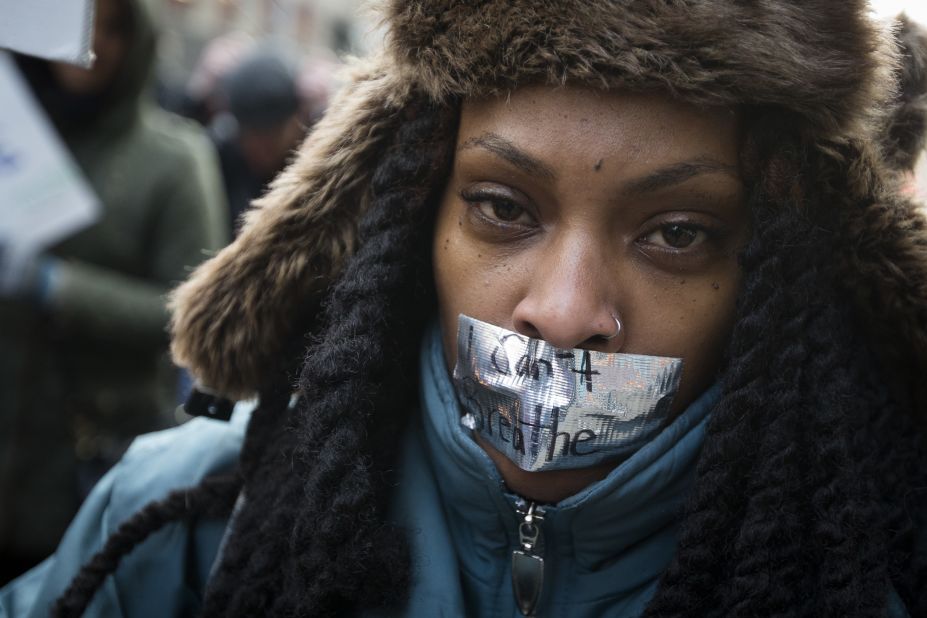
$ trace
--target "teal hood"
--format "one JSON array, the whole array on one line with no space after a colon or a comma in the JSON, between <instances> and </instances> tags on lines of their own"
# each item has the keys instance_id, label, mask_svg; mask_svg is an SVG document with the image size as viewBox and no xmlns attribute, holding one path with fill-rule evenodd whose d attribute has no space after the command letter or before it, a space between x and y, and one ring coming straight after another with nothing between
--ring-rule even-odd
<instances>
[{"instance_id":1,"label":"teal hood","mask_svg":"<svg viewBox=\"0 0 927 618\"><path fill-rule=\"evenodd\" d=\"M444 359L440 335L435 325L426 337L422 346L421 418L408 436L400 474L401 482L394 505L395 520L409 530L416 567L410 605L405 616L522 616L516 605L511 582L511 555L519 547L516 496L509 493L491 460L459 423L461 413ZM606 478L554 506L546 506L542 530L544 541L544 583L537 616L637 616L642 612L675 551L678 519L691 486L710 411L719 394L716 386L706 392L651 442L613 470Z\"/></svg>"}]
</instances>

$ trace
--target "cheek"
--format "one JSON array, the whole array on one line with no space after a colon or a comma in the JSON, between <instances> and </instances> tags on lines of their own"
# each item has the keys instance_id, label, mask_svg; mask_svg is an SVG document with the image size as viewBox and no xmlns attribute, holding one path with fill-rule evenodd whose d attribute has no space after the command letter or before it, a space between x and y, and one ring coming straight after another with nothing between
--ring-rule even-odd
<instances>
[{"instance_id":1,"label":"cheek","mask_svg":"<svg viewBox=\"0 0 927 618\"><path fill-rule=\"evenodd\" d=\"M508 328L512 328L511 318L528 273L523 255L501 255L465 233L465 209L444 199L437 217L433 246L433 263L435 283L438 298L439 316L448 367L453 368L456 352L457 324L459 313Z\"/></svg>"},{"instance_id":2,"label":"cheek","mask_svg":"<svg viewBox=\"0 0 927 618\"><path fill-rule=\"evenodd\" d=\"M680 389L673 403L674 410L682 411L716 380L726 346L729 340L735 316L736 301L740 286L740 271L734 259L730 264L710 274L697 277L679 278L672 284L652 290L650 301L638 303L634 328L628 330L628 344L623 351L683 358L684 364Z\"/></svg>"}]
</instances>

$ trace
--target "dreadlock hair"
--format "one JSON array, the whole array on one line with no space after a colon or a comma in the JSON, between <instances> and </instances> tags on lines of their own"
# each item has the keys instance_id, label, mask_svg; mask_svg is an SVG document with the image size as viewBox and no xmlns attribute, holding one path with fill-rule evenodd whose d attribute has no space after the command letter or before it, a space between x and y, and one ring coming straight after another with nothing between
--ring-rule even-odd
<instances>
[{"instance_id":1,"label":"dreadlock hair","mask_svg":"<svg viewBox=\"0 0 927 618\"><path fill-rule=\"evenodd\" d=\"M809 175L824 187L812 170L827 168L826 156L804 145L799 122L773 110L756 110L742 152L742 166L747 176L754 233L742 256L744 281L721 382L723 395L714 410L697 470L697 479L681 525L679 547L645 615L651 617L704 615L881 616L887 605L890 581L913 615L927 615L927 571L917 557L915 525L926 511L914 498L927 493L927 462L923 450L923 436L914 425L912 411L888 395L881 367L868 350L832 260L820 258L838 254L843 232L839 218L827 210L826 192L809 190Z\"/></svg>"},{"instance_id":2,"label":"dreadlock hair","mask_svg":"<svg viewBox=\"0 0 927 618\"><path fill-rule=\"evenodd\" d=\"M198 518L220 518L229 514L241 488L241 480L235 472L230 474L210 477L195 487L173 491L166 498L151 502L128 520L122 523L107 540L103 548L88 563L84 565L52 608L52 615L62 617L81 616L86 609L98 589L108 575L115 571L123 557L153 533L169 522L182 519L191 520Z\"/></svg>"},{"instance_id":3,"label":"dreadlock hair","mask_svg":"<svg viewBox=\"0 0 927 618\"><path fill-rule=\"evenodd\" d=\"M281 442L263 442L264 451L253 470L246 472L245 505L237 519L218 572L208 587L204 616L286 615L311 616L341 615L353 608L396 604L408 588L409 558L402 534L383 522L392 479L389 468L398 446L395 440L416 397L417 372L409 372L426 319L435 308L429 287L420 284L430 278L431 204L449 167L450 114L424 106L412 109L374 172L370 209L359 225L360 246L331 292L325 312L325 329L308 351L299 381L299 403L282 424ZM259 410L258 416L284 417L280 410Z\"/></svg>"},{"instance_id":4,"label":"dreadlock hair","mask_svg":"<svg viewBox=\"0 0 927 618\"><path fill-rule=\"evenodd\" d=\"M741 258L744 275L737 316L721 375L722 395L712 415L692 494L682 518L678 549L645 613L649 617L706 615L882 616L891 583L913 615L927 615L927 574L917 530L924 525L927 466L921 430L913 421L912 400L886 387L887 370L860 335L863 316L854 314L833 255L852 251L845 239L852 224L828 210L828 194L845 190L846 159L859 154L844 144L827 153L808 145L799 120L773 109L748 109L742 157L754 233ZM403 535L384 521L397 435L413 402L416 380L414 348L434 304L429 264L433 202L447 174L455 113L420 105L409 111L374 173L370 206L359 227L361 244L335 284L325 308L325 325L309 348L298 382L298 404L288 407L288 388L264 396L249 425L240 461L244 497L219 565L207 587L204 616L334 616L362 608L400 605L409 587L410 560ZM97 584L116 564L112 552L89 573ZM72 607L77 596L93 595L87 584L75 592L77 579L58 605Z\"/></svg>"}]
</instances>

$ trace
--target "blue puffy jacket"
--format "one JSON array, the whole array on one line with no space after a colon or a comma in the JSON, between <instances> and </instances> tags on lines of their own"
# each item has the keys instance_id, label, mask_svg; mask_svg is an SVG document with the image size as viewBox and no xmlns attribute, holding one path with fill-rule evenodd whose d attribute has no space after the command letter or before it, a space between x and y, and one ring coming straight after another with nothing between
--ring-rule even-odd
<instances>
[{"instance_id":1,"label":"blue puffy jacket","mask_svg":"<svg viewBox=\"0 0 927 618\"><path fill-rule=\"evenodd\" d=\"M517 497L508 493L490 459L460 426L456 398L444 365L439 336L435 331L422 345L421 412L403 439L399 481L394 497L391 517L408 531L415 565L409 604L396 614L415 617L498 616L520 618L511 583L512 552L519 547ZM675 552L678 515L694 477L694 469L717 388L705 393L646 446L615 468L606 478L544 511L544 577L537 615L578 618L639 616L655 591L659 578ZM44 617L82 564L96 552L118 525L154 498L163 497L172 490L198 483L205 476L231 469L240 449L250 410L240 408L229 423L198 418L181 427L139 438L88 499L52 558L0 591L0 616ZM197 521L193 525L181 522L168 525L131 552L94 598L86 616L131 618L196 615L228 521ZM890 618L904 618L908 615L896 594L887 599Z\"/></svg>"}]
</instances>

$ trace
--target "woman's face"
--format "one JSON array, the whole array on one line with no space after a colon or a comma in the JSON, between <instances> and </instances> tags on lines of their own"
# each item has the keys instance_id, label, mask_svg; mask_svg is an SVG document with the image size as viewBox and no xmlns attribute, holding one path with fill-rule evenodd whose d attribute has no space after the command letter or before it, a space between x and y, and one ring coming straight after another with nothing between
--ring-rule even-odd
<instances>
[{"instance_id":1,"label":"woman's face","mask_svg":"<svg viewBox=\"0 0 927 618\"><path fill-rule=\"evenodd\" d=\"M460 313L563 347L683 358L684 368L680 389L672 405L678 413L713 382L731 326L741 276L736 255L748 236L748 216L738 169L738 129L734 113L724 109L698 109L662 96L602 92L572 87L536 87L521 88L509 97L465 102L463 106L452 172L440 205L433 248L435 276L448 369L455 363L457 318ZM616 329L614 314L624 324L621 336L606 340Z\"/></svg>"}]
</instances>

